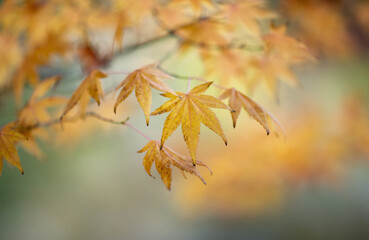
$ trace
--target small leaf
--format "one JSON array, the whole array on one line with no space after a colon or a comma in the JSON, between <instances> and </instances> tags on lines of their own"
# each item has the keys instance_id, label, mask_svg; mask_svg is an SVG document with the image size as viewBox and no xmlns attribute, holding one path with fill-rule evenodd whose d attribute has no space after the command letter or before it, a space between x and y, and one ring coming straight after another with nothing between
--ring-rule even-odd
<instances>
[{"instance_id":1,"label":"small leaf","mask_svg":"<svg viewBox=\"0 0 369 240\"><path fill-rule=\"evenodd\" d=\"M0 130L0 163L1 161L0 168L0 176L2 171L3 163L3 159L4 159L12 165L18 168L23 175L24 172L20 163L19 155L18 154L15 146L19 141L23 140L27 140L27 139L24 135L17 131L12 128L15 126L15 123L13 122L6 125L1 129Z\"/></svg>"},{"instance_id":2,"label":"small leaf","mask_svg":"<svg viewBox=\"0 0 369 240\"><path fill-rule=\"evenodd\" d=\"M89 101L89 97L91 97L96 101L99 106L100 102L100 99L103 95L103 93L101 85L100 78L106 78L107 76L106 74L101 72L98 70L93 70L84 80L79 86L73 94L68 103L61 117L61 119L71 110L79 103L80 107L81 115L84 115L86 107L87 107Z\"/></svg>"},{"instance_id":3,"label":"small leaf","mask_svg":"<svg viewBox=\"0 0 369 240\"><path fill-rule=\"evenodd\" d=\"M150 87L157 89L157 90L177 95L169 86L159 79L166 78L171 78L171 77L158 69L157 69L155 64L150 64L138 69L131 73L119 84L115 90L122 88L116 101L114 107L114 111L116 114L116 110L120 103L124 101L132 92L135 88L135 94L138 101L145 114L146 122L147 126L149 124L150 110L152 100Z\"/></svg>"},{"instance_id":4,"label":"small leaf","mask_svg":"<svg viewBox=\"0 0 369 240\"><path fill-rule=\"evenodd\" d=\"M191 158L185 157L177 153L171 149L165 146L162 148L160 148L160 144L158 141L152 140L139 151L139 153L146 152L143 162L144 167L147 173L151 176L151 169L154 162L155 162L155 166L164 184L169 191L171 189L172 171L171 165L179 169L183 172L187 172L196 176L200 178L200 179L205 185L206 183L203 178L200 174L196 167L192 163ZM198 161L198 165L203 166L208 168L211 174L210 169L206 165L200 161Z\"/></svg>"},{"instance_id":5,"label":"small leaf","mask_svg":"<svg viewBox=\"0 0 369 240\"><path fill-rule=\"evenodd\" d=\"M229 106L235 111L231 113L233 121L234 128L238 119L242 106L248 114L263 126L269 136L270 131L270 127L272 120L280 129L284 135L286 135L283 128L273 115L269 113L262 107L257 103L245 95L233 88L229 88L218 99L224 99L229 98Z\"/></svg>"}]
</instances>

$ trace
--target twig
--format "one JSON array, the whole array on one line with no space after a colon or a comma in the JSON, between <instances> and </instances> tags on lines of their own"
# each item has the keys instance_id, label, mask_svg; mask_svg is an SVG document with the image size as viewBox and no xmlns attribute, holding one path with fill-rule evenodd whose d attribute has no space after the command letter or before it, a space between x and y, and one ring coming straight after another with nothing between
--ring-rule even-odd
<instances>
[{"instance_id":1,"label":"twig","mask_svg":"<svg viewBox=\"0 0 369 240\"><path fill-rule=\"evenodd\" d=\"M192 76L187 76L181 75L174 73L169 72L161 67L162 66L158 66L159 69L165 73L175 78L183 80L189 80L189 78L202 82L210 82L205 79L200 77ZM229 88L227 88L223 86L214 83L211 85L222 90L225 90Z\"/></svg>"},{"instance_id":2,"label":"twig","mask_svg":"<svg viewBox=\"0 0 369 240\"><path fill-rule=\"evenodd\" d=\"M190 89L191 81L191 77L188 77L188 81L187 90L187 95L189 93Z\"/></svg>"},{"instance_id":3,"label":"twig","mask_svg":"<svg viewBox=\"0 0 369 240\"><path fill-rule=\"evenodd\" d=\"M135 127L129 123L127 122L123 124L129 127L138 133L149 141L153 140L147 136Z\"/></svg>"}]
</instances>

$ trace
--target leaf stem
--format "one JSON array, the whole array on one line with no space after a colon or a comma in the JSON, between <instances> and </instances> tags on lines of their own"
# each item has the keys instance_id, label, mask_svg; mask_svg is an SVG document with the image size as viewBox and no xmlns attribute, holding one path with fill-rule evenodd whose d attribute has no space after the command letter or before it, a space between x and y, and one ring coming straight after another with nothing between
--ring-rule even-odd
<instances>
[{"instance_id":1,"label":"leaf stem","mask_svg":"<svg viewBox=\"0 0 369 240\"><path fill-rule=\"evenodd\" d=\"M188 77L187 91L187 95L189 93L190 89L191 81L192 77Z\"/></svg>"},{"instance_id":2,"label":"leaf stem","mask_svg":"<svg viewBox=\"0 0 369 240\"><path fill-rule=\"evenodd\" d=\"M153 140L147 136L142 132L132 125L130 123L126 122L122 125L125 125L132 129L138 133L149 141Z\"/></svg>"},{"instance_id":3,"label":"leaf stem","mask_svg":"<svg viewBox=\"0 0 369 240\"><path fill-rule=\"evenodd\" d=\"M100 120L114 124L123 125L127 126L132 129L145 138L149 141L153 140L151 139L138 129L126 121L130 120L128 116L127 119L123 121L117 121L110 119L109 119L98 114L94 112L88 112L84 115L86 116L90 116Z\"/></svg>"},{"instance_id":4,"label":"leaf stem","mask_svg":"<svg viewBox=\"0 0 369 240\"><path fill-rule=\"evenodd\" d=\"M175 73L169 72L161 67L162 66L158 66L159 69L165 73L175 78L183 80L188 80L190 77L192 80L196 80L202 82L210 82L205 79L200 77L192 76L188 76L180 75ZM229 88L222 86L218 84L213 83L212 86L213 86L222 90L225 90Z\"/></svg>"}]
</instances>

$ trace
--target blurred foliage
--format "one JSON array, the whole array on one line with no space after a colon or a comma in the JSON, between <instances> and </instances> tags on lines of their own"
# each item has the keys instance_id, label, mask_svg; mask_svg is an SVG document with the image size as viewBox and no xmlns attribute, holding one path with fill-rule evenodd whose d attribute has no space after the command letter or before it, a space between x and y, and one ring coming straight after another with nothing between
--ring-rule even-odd
<instances>
[{"instance_id":1,"label":"blurred foliage","mask_svg":"<svg viewBox=\"0 0 369 240\"><path fill-rule=\"evenodd\" d=\"M369 47L369 4L365 1L327 0L276 1L250 0L221 1L201 0L127 0L121 1L37 0L23 1L0 1L0 46L4 46L0 53L0 156L26 174L21 177L5 164L0 183L0 239L107 239L121 237L140 239L185 239L224 238L296 239L302 236L306 239L367 239L368 201L369 113L368 51ZM152 115L165 112L184 112L177 104L189 109L193 117L179 115L170 123L162 117L150 118L150 128L135 128L149 122L151 106L159 107ZM185 93L195 82L210 88L201 100L187 100ZM170 194L156 181L144 174L141 158L149 176L159 176L169 190L173 180L176 184L175 190ZM204 125L229 142L227 148L210 130L201 128L201 141L199 141L200 117ZM207 109L214 106L231 109L231 113ZM200 178L179 179L180 170L185 178L187 172ZM158 91L171 99L167 104L158 96ZM180 123L188 128L182 132L174 131ZM227 106L214 98L229 98ZM196 166L208 166L215 175L211 176L207 170ZM135 153L142 148L146 156ZM133 89L138 103L132 101ZM117 99L113 90L121 90ZM34 158L48 161L37 163ZM253 118L247 121L245 113ZM112 110L119 105L117 114ZM145 113L136 114L141 108ZM279 121L271 113L276 113Z\"/></svg>"}]
</instances>

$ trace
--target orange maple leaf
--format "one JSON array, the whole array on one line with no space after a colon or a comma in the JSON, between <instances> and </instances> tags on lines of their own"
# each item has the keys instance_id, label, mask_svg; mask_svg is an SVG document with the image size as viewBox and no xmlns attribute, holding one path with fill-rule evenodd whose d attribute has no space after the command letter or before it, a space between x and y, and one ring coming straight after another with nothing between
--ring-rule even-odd
<instances>
[{"instance_id":1,"label":"orange maple leaf","mask_svg":"<svg viewBox=\"0 0 369 240\"><path fill-rule=\"evenodd\" d=\"M286 35L287 27L284 25L277 27L272 26L269 33L263 36L264 41L266 46L266 54L276 56L281 61L285 61L289 63L300 63L308 61L315 61L315 59L305 44L293 38Z\"/></svg>"}]
</instances>

